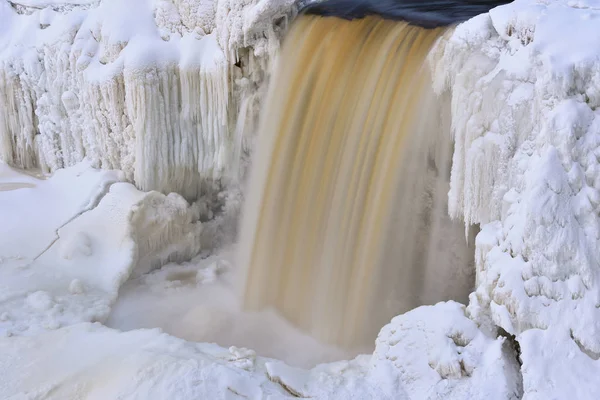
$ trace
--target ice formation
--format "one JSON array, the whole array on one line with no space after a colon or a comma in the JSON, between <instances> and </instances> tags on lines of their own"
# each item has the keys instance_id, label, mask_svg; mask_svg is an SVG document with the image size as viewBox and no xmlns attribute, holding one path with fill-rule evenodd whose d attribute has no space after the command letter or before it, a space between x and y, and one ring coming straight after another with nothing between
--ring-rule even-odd
<instances>
[{"instance_id":1,"label":"ice formation","mask_svg":"<svg viewBox=\"0 0 600 400\"><path fill-rule=\"evenodd\" d=\"M253 142L258 126L259 113L268 82L269 73L279 51L281 39L296 11L295 0L219 0L216 15L218 40L228 60L235 63L239 68L233 70L234 75L233 100L237 111L232 125L234 142L233 155L228 169L234 181L245 176L253 146Z\"/></svg>"},{"instance_id":2,"label":"ice formation","mask_svg":"<svg viewBox=\"0 0 600 400\"><path fill-rule=\"evenodd\" d=\"M268 61L276 52L282 28L276 34L272 19L286 21L292 7L291 0L283 7L275 1L256 2L183 0L167 1L134 0L130 1L106 0L83 5L50 5L33 2L12 3L3 1L0 5L0 119L0 158L11 165L24 168L38 167L50 171L73 165L85 157L98 167L120 170L141 189L180 193L187 199L195 199L207 192L228 173L234 155L241 152L233 138L238 112L246 122L253 119L255 103L259 101L257 86L262 84ZM244 68L240 63L242 52L244 56ZM248 128L239 134L252 134Z\"/></svg>"},{"instance_id":3,"label":"ice formation","mask_svg":"<svg viewBox=\"0 0 600 400\"><path fill-rule=\"evenodd\" d=\"M3 203L0 272L0 325L6 337L0 338L0 398L39 397L62 400L72 394L101 398L270 397L361 398L500 399L597 398L600 345L599 324L599 155L600 54L596 46L600 38L598 2L592 0L517 1L460 25L431 55L437 89L451 91L455 149L450 192L450 213L482 227L476 242L477 287L466 309L453 302L417 309L396 318L381 330L374 354L303 370L253 355L251 351L185 342L150 329L123 333L85 321L102 319L132 264L135 231L151 259L169 260L168 247L151 248L176 227L142 218L132 227L131 208L147 199L151 210L161 199L174 221L194 221L198 205L183 212L181 199L142 194L121 180L121 176L100 172L69 175L64 187L55 182L75 170L58 170L47 187L35 178L12 173L0 163L0 202L10 202L20 192L20 199L9 208ZM252 20L265 26L270 17L290 15L274 1L203 1L143 2L85 1L21 0L19 4L0 1L0 158L15 165L53 169L73 164L85 156L97 166L119 168L140 186L168 183L174 167L161 158L187 162L189 174L214 176L219 166L200 171L199 155L177 153L176 146L137 148L160 129L141 133L137 112L149 112L143 97L155 92L164 111L150 115L156 123L167 123L171 104L169 85L185 76L180 70L187 39L196 46L218 46L219 52L204 54L217 65L210 78L195 70L196 83L225 82L216 92L226 94L227 135L218 138L203 160L225 160L248 133L245 123L235 124L237 109L251 121L266 77L254 58L277 50L277 42L253 30ZM215 129L208 119L201 119L195 131L173 125L163 131L204 140L204 123ZM178 185L190 184L186 197L196 196L203 185L183 171ZM113 22L126 18L130 32L116 32ZM166 229L158 236L150 236L143 228L155 224ZM154 167L135 176L138 160ZM210 103L212 115L219 115L222 103ZM142 50L155 43L161 51L149 53ZM139 86L146 73L150 83ZM134 68L126 74L126 59Z\"/></svg>"},{"instance_id":4,"label":"ice formation","mask_svg":"<svg viewBox=\"0 0 600 400\"><path fill-rule=\"evenodd\" d=\"M468 223L480 223L482 228L476 243L477 290L470 297L468 315L484 328L493 331L498 327L515 336L520 345L525 399L589 397L600 390L596 382L574 372L587 365L588 370L598 371L600 348L600 254L600 181L599 177L600 115L597 108L600 104L600 55L596 46L600 37L598 21L600 15L592 2L559 1L546 3L518 0L509 6L497 8L458 27L453 35L434 57L440 89L447 87L452 91L455 146L449 201L451 214L463 216Z\"/></svg>"}]
</instances>

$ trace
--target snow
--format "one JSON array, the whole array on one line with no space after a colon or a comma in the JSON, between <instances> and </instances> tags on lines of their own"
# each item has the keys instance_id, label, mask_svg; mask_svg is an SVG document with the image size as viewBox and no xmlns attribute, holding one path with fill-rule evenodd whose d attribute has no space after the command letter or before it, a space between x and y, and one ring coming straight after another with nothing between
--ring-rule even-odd
<instances>
[{"instance_id":1,"label":"snow","mask_svg":"<svg viewBox=\"0 0 600 400\"><path fill-rule=\"evenodd\" d=\"M394 319L380 331L373 357L378 379L382 379L379 386L392 396L398 390L396 382L390 380L390 371L399 370L401 382L407 382L404 389L411 398L425 399L442 397L461 399L474 398L491 399L495 398L510 399L518 399L520 392L517 361L504 338L492 338L482 333L474 322L465 316L465 307L455 302L447 302L432 306L420 307Z\"/></svg>"},{"instance_id":2,"label":"snow","mask_svg":"<svg viewBox=\"0 0 600 400\"><path fill-rule=\"evenodd\" d=\"M16 171L1 161L0 162L0 191L7 191L25 187L35 187L38 181L35 177L35 171Z\"/></svg>"},{"instance_id":3,"label":"snow","mask_svg":"<svg viewBox=\"0 0 600 400\"><path fill-rule=\"evenodd\" d=\"M242 315L233 292L228 258L222 254L204 259L227 215L202 223L212 200L200 196L247 152L268 69L292 8L292 2L215 0L140 1L62 2L29 0L14 7L0 1L0 159L15 166L55 172L50 177L30 176L0 163L0 398L284 398L294 397L384 399L512 399L597 398L600 349L599 273L600 208L600 100L599 3L591 0L519 0L463 23L447 34L431 57L437 91L451 91L455 149L449 197L451 215L482 227L476 241L477 286L467 307L451 302L422 307L395 318L380 331L373 354L311 367L314 363L346 357L300 336L272 314ZM238 208L234 193L227 212Z\"/></svg>"},{"instance_id":4,"label":"snow","mask_svg":"<svg viewBox=\"0 0 600 400\"><path fill-rule=\"evenodd\" d=\"M600 77L600 54L594 45L600 38L599 12L597 2L538 2L518 0L511 4L497 8L460 26L432 58L438 79L438 90L451 89L453 101L453 127L456 143L450 193L450 212L468 222L481 224L476 253L477 289L471 296L467 314L485 329L492 331L499 327L516 336L522 353L524 398L564 398L578 392L577 398L594 398L600 390L596 381L576 378L579 363L598 373L594 355L600 350L599 278L600 268L598 250L600 237L598 155L600 125L597 90Z\"/></svg>"},{"instance_id":5,"label":"snow","mask_svg":"<svg viewBox=\"0 0 600 400\"><path fill-rule=\"evenodd\" d=\"M93 170L88 163L82 163L71 169L67 170L59 170L52 178L47 180L39 179L23 174L11 169L5 164L0 164L3 182L25 182L29 187L3 192L0 198L0 212L2 216L2 228L0 246L0 254L6 258L13 258L31 256L35 259L56 237L56 230L68 223L75 217L95 206L111 184L119 180L119 174L111 171L107 172ZM41 203L40 198L45 199Z\"/></svg>"},{"instance_id":6,"label":"snow","mask_svg":"<svg viewBox=\"0 0 600 400\"><path fill-rule=\"evenodd\" d=\"M84 398L89 399L168 399L217 398L227 399L240 397L281 399L292 397L279 386L269 381L260 364L249 371L236 367L229 351L216 346L189 343L169 336L156 329L135 331L123 333L95 324L84 323L31 337L0 339L0 371L3 375L0 387L1 397L60 399ZM26 374L22 369L22 359L30 361ZM60 360L60 369L56 365L56 360Z\"/></svg>"},{"instance_id":7,"label":"snow","mask_svg":"<svg viewBox=\"0 0 600 400\"><path fill-rule=\"evenodd\" d=\"M409 399L400 389L391 395L383 391L373 376L377 370L372 367L368 356L362 356L354 360L322 365L309 371L287 366L279 362L256 357L252 351L233 347L228 349L208 344L196 344L172 337L156 329L121 332L96 324L82 323L30 337L0 338L0 370L4 378L0 384L0 392L5 396L39 396L49 399L59 399L79 397L92 399L99 398L148 399L234 398L231 392L251 398L291 398L296 396L320 398ZM428 384L415 376L412 382L402 378L396 383L418 385ZM507 399L506 392L493 392L490 398ZM493 389L501 385L490 380L484 381ZM23 359L28 361L26 373L23 369ZM425 356L417 350L413 357ZM495 370L500 372L502 365L496 364ZM60 368L56 368L56 360L60 360ZM393 379L395 375L386 375Z\"/></svg>"},{"instance_id":8,"label":"snow","mask_svg":"<svg viewBox=\"0 0 600 400\"><path fill-rule=\"evenodd\" d=\"M598 397L598 385L595 381L600 363L598 354L589 352L572 337L567 330L561 329L544 330L536 329L531 329L520 335L519 339L522 349L521 357L523 361L522 373L528 400L575 398L573 399L592 399ZM555 360L561 360L560 364Z\"/></svg>"},{"instance_id":9,"label":"snow","mask_svg":"<svg viewBox=\"0 0 600 400\"><path fill-rule=\"evenodd\" d=\"M128 268L131 263L134 244L130 241L117 245L124 240L124 234L113 228L109 235L103 236L101 221L108 216L104 214L108 188L119 178L114 172L93 170L85 162L73 168L59 171L56 175L46 180L39 180L34 187L17 189L3 193L0 199L0 218L4 223L0 242L2 258L0 272L1 289L0 312L4 317L0 325L0 335L34 334L41 329L54 329L78 319L90 320L103 318L109 311L107 302L116 295L114 287L103 282L112 279L117 279L122 270ZM78 248L77 238L86 232L93 234L93 240L88 237L90 247L87 252L97 251L96 257L88 259L86 255L73 251L68 254L72 260L64 258L65 250ZM81 279L82 285L89 286L84 296L75 299L68 289L75 278ZM102 253L107 247L115 247L112 252ZM101 267L106 263L113 266L113 270Z\"/></svg>"},{"instance_id":10,"label":"snow","mask_svg":"<svg viewBox=\"0 0 600 400\"><path fill-rule=\"evenodd\" d=\"M106 319L122 283L133 273L139 274L150 268L159 266L170 260L186 259L200 251L202 227L197 210L178 195L165 196L156 192L145 193L137 190L131 184L118 182L120 174L110 171L94 170L85 162L57 172L45 181L22 175L22 180L34 182L31 187L19 188L2 192L0 199L0 219L3 223L0 244L0 313L3 317L0 323L0 334L7 336L36 334L41 330L52 329L82 321L102 321ZM7 176L14 180L17 172L13 171ZM143 266L138 270L133 270L139 265Z\"/></svg>"}]
</instances>

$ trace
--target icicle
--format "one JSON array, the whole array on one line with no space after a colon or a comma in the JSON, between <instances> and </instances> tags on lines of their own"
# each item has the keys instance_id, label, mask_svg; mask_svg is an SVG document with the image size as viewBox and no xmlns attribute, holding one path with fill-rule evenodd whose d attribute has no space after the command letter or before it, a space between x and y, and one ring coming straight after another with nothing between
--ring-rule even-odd
<instances>
[{"instance_id":1,"label":"icicle","mask_svg":"<svg viewBox=\"0 0 600 400\"><path fill-rule=\"evenodd\" d=\"M293 9L293 1L236 3L226 0L157 2L147 9L141 8L139 19L149 23L131 31L106 19L116 7L122 7L118 1L108 0L96 8L46 15L41 23L35 10L25 17L3 9L10 23L29 24L37 36L18 52L13 50L14 44L7 41L8 48L0 47L0 157L9 164L24 168L40 167L49 172L74 164L86 158L96 167L119 169L141 189L182 193L187 200L196 199L211 182L220 180L242 152L244 144L255 132L254 126L271 59L276 55L283 29L282 24L273 25L274 20L286 21ZM241 104L244 122L250 122L249 129L239 130L237 138L232 138ZM249 86L242 91L237 85L242 76L249 80ZM232 58L244 65L239 70Z\"/></svg>"},{"instance_id":2,"label":"icicle","mask_svg":"<svg viewBox=\"0 0 600 400\"><path fill-rule=\"evenodd\" d=\"M0 66L0 106L0 120L0 154L7 163L24 168L34 168L40 166L36 152L36 144L34 140L36 133L34 109L35 103L35 94L18 73L7 64Z\"/></svg>"}]
</instances>

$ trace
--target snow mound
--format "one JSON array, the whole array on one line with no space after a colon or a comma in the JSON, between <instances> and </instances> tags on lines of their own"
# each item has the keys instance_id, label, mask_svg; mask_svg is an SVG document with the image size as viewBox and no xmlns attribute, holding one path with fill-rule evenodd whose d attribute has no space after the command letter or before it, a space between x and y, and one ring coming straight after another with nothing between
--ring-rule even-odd
<instances>
[{"instance_id":1,"label":"snow mound","mask_svg":"<svg viewBox=\"0 0 600 400\"><path fill-rule=\"evenodd\" d=\"M548 367L561 354L569 353L568 365L590 357L585 365L599 373L594 354L600 354L600 255L600 151L600 53L595 45L600 38L600 12L595 2L577 1L538 2L527 0L518 0L459 26L432 58L439 90L452 89L453 126L456 143L451 181L450 213L482 226L476 242L477 291L471 295L467 314L486 330L495 331L497 326L516 336L522 352L525 398L564 397L548 391L559 386L565 395L598 393L600 387L596 381L569 378L578 367Z\"/></svg>"},{"instance_id":2,"label":"snow mound","mask_svg":"<svg viewBox=\"0 0 600 400\"><path fill-rule=\"evenodd\" d=\"M82 321L102 321L106 319L115 300L120 286L135 269L138 274L173 260L188 259L200 251L202 227L197 207L190 206L177 194L166 196L156 192L144 193L127 183L114 183L114 172L93 170L85 163L58 172L46 181L39 181L36 187L4 192L0 199L0 220L8 222L2 229L0 272L0 311L0 332L6 335L33 334L45 329L52 329ZM40 218L27 224L21 222L33 213ZM72 189L79 184L78 190Z\"/></svg>"},{"instance_id":3,"label":"snow mound","mask_svg":"<svg viewBox=\"0 0 600 400\"><path fill-rule=\"evenodd\" d=\"M470 399L518 399L520 394L519 367L514 352L503 337L495 338L483 333L472 320L465 315L465 306L452 301L431 306L423 306L395 318L380 331L372 361L373 368L372 375L382 389L392 397L399 392L405 392L410 398L421 399Z\"/></svg>"}]
</instances>

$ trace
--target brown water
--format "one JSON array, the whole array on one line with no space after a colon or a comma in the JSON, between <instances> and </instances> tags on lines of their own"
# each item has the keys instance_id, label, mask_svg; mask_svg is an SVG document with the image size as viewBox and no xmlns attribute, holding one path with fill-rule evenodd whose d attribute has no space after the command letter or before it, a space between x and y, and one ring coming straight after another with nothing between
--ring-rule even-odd
<instances>
[{"instance_id":1,"label":"brown water","mask_svg":"<svg viewBox=\"0 0 600 400\"><path fill-rule=\"evenodd\" d=\"M323 341L348 348L365 348L372 345L379 329L394 316L420 305L450 299L465 301L473 284L472 251L467 248L463 225L448 220L446 208L451 150L447 101L432 93L430 72L425 59L444 29L429 30L372 17L353 21L304 15L296 21L286 39L263 112L244 212L239 258L242 265L244 301L247 309L258 310L273 307L294 324Z\"/></svg>"}]
</instances>

